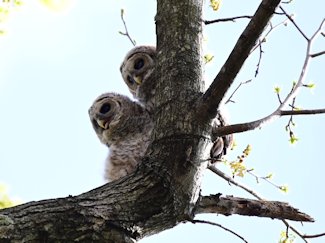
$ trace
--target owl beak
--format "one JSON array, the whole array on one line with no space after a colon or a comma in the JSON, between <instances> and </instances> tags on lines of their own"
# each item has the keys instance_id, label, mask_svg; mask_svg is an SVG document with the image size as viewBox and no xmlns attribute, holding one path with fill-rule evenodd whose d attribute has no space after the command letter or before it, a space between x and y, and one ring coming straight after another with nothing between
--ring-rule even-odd
<instances>
[{"instance_id":1,"label":"owl beak","mask_svg":"<svg viewBox=\"0 0 325 243\"><path fill-rule=\"evenodd\" d=\"M96 120L97 123L101 128L106 129L109 127L109 122L104 120Z\"/></svg>"},{"instance_id":2,"label":"owl beak","mask_svg":"<svg viewBox=\"0 0 325 243\"><path fill-rule=\"evenodd\" d=\"M139 85L141 85L142 81L142 78L138 76L134 76L133 78L135 82Z\"/></svg>"}]
</instances>

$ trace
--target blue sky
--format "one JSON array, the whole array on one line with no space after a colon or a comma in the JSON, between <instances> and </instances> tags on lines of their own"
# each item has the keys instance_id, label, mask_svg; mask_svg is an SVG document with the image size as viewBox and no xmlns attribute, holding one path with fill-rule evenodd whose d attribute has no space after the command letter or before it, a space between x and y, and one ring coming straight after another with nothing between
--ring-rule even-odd
<instances>
[{"instance_id":1,"label":"blue sky","mask_svg":"<svg viewBox=\"0 0 325 243\"><path fill-rule=\"evenodd\" d=\"M122 81L119 71L119 66L125 54L132 46L128 39L118 34L124 28L120 19L120 9L124 7L129 31L138 44L155 44L155 1L140 1L120 0L109 1L99 0L92 4L87 1L75 1L71 7L62 12L53 12L40 5L27 3L8 20L8 33L0 38L0 107L1 111L0 132L0 181L9 185L11 196L18 197L25 202L36 200L77 195L103 184L103 171L107 148L100 143L92 129L87 111L94 99L103 92L112 91L129 95L127 87ZM325 115L295 117L296 126L295 131L300 140L295 146L290 145L284 127L288 121L287 117L278 120L260 130L236 135L237 149L229 154L229 159L234 159L250 143L253 149L247 160L247 166L254 168L256 174L265 175L271 171L274 175L274 183L289 185L289 193L284 194L265 182L256 183L255 179L248 175L240 181L250 186L267 199L286 201L317 219L315 224L293 224L303 232L310 234L325 232L325 215L319 194L324 183L324 165L323 146ZM287 27L280 27L271 34L263 47L264 53L258 77L240 89L234 98L237 102L227 106L232 123L250 121L268 115L279 105L273 90L276 85L282 87L283 95L290 90L292 81L298 78L305 53L305 41L290 23ZM207 85L217 73L246 24L248 20L240 20L235 23L216 24L205 27L206 41L204 51L215 55L213 62L206 65L205 76ZM280 221L268 219L234 216L200 215L199 219L206 219L223 225L242 235L250 242L277 242L281 230L286 229ZM175 228L147 238L140 242L178 242L183 239L189 242L202 242L216 240L220 242L241 242L238 238L218 228L206 225L181 224ZM317 83L314 91L306 89L301 91L297 100L297 105L304 108L321 108L325 106L323 74L324 60L324 56L313 60L305 81ZM324 15L322 1L307 2L297 1L286 7L290 13L295 13L296 21L309 36L317 29ZM238 0L225 1L217 13L211 11L206 3L205 18L212 19L253 13L260 1L251 1L244 3ZM220 193L245 197L251 196L207 171L203 184L203 194ZM246 62L232 89L240 82L253 78L258 58L257 51ZM315 51L325 50L324 39L319 39L315 44ZM222 164L219 169L229 172ZM325 239L316 239L311 242L321 242ZM284 18L276 18L275 24Z\"/></svg>"}]
</instances>

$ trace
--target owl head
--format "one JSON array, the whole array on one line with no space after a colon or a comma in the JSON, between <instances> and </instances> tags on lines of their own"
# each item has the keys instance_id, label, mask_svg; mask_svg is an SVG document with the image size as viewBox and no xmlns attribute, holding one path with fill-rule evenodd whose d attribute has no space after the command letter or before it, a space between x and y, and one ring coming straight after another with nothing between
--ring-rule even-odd
<instances>
[{"instance_id":1,"label":"owl head","mask_svg":"<svg viewBox=\"0 0 325 243\"><path fill-rule=\"evenodd\" d=\"M149 119L143 107L136 103L132 101L127 97L119 94L113 93L106 93L99 96L93 103L88 112L89 112L90 119L94 129L101 142L109 146L122 140L128 139L128 137L135 133L140 129L139 126L143 127Z\"/></svg>"},{"instance_id":2,"label":"owl head","mask_svg":"<svg viewBox=\"0 0 325 243\"><path fill-rule=\"evenodd\" d=\"M146 81L150 76L154 70L156 55L156 48L153 46L137 46L130 50L126 55L120 67L120 70L124 81L127 85L130 91L136 99L137 97L138 90L142 83Z\"/></svg>"}]
</instances>

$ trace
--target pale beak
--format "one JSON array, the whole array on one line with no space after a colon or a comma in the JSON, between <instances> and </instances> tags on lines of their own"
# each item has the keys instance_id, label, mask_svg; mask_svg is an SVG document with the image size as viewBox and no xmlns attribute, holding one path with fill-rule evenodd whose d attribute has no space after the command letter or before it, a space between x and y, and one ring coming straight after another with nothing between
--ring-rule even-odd
<instances>
[{"instance_id":1,"label":"pale beak","mask_svg":"<svg viewBox=\"0 0 325 243\"><path fill-rule=\"evenodd\" d=\"M109 124L107 121L101 120L96 120L97 123L101 128L106 129L108 128Z\"/></svg>"},{"instance_id":2,"label":"pale beak","mask_svg":"<svg viewBox=\"0 0 325 243\"><path fill-rule=\"evenodd\" d=\"M142 81L141 77L137 76L135 76L133 77L135 82L139 85L141 85Z\"/></svg>"}]
</instances>

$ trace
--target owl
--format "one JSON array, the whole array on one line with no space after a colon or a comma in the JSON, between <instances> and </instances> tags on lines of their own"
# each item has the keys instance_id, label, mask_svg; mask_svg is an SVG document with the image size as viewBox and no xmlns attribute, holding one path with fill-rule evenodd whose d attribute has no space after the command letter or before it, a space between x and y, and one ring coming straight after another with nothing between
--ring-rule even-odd
<instances>
[{"instance_id":1,"label":"owl","mask_svg":"<svg viewBox=\"0 0 325 243\"><path fill-rule=\"evenodd\" d=\"M156 83L154 76L154 71L156 60L156 48L153 46L137 46L130 50L126 55L120 67L120 71L124 80L133 96L144 106L150 111L152 110L154 102L155 88Z\"/></svg>"},{"instance_id":2,"label":"owl","mask_svg":"<svg viewBox=\"0 0 325 243\"><path fill-rule=\"evenodd\" d=\"M214 163L222 160L223 156L225 156L230 148L232 147L234 141L233 134L226 135L221 137L217 137L213 136L215 129L219 127L228 125L228 122L226 118L225 110L223 109L224 110L218 112L217 117L213 120L212 125L212 138L213 144L210 151L210 157L212 165Z\"/></svg>"},{"instance_id":3,"label":"owl","mask_svg":"<svg viewBox=\"0 0 325 243\"><path fill-rule=\"evenodd\" d=\"M101 95L97 98L89 109L89 116L93 127L100 141L109 148L109 153L106 160L105 173L104 177L108 181L113 181L133 172L143 157L150 142L151 133L153 129L153 124L147 110L137 103L129 99L128 97L114 93L106 93Z\"/></svg>"}]
</instances>

